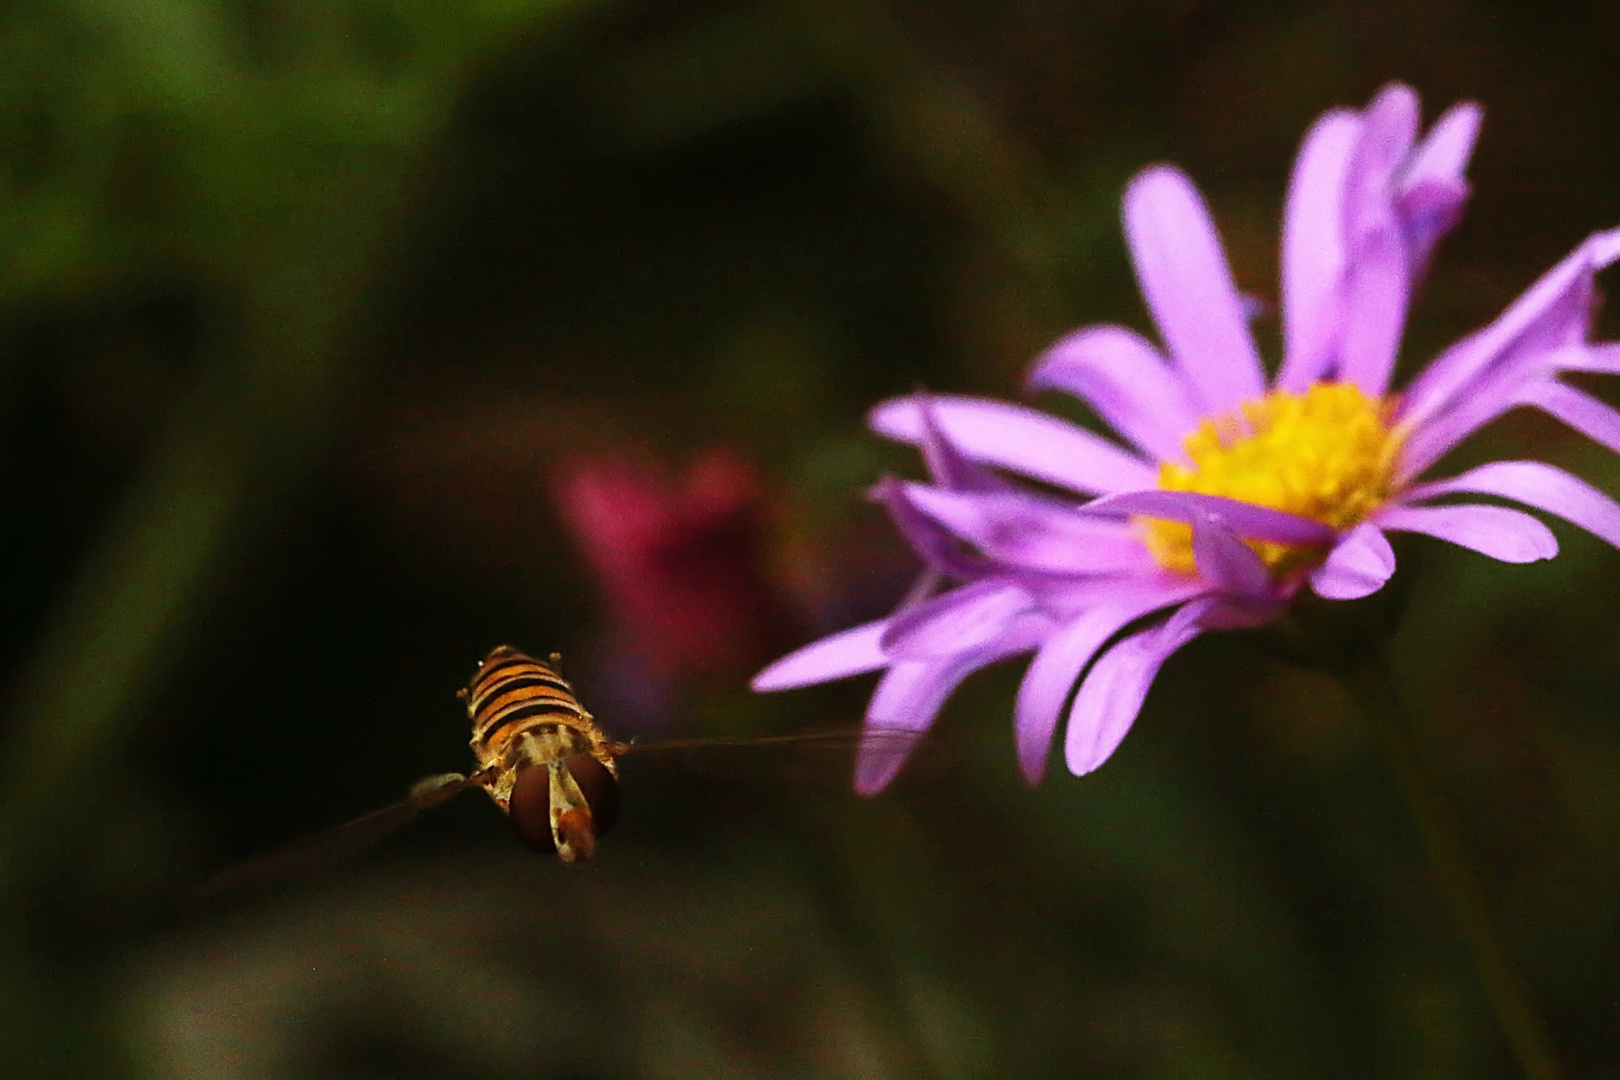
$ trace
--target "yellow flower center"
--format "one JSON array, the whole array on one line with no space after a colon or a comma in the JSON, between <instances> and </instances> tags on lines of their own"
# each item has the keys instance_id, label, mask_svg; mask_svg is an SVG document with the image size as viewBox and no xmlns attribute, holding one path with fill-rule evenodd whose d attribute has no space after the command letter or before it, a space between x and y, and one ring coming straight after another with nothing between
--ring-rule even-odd
<instances>
[{"instance_id":1,"label":"yellow flower center","mask_svg":"<svg viewBox=\"0 0 1620 1080\"><path fill-rule=\"evenodd\" d=\"M1388 497L1404 432L1389 423L1393 401L1369 397L1351 383L1319 382L1302 395L1278 390L1242 406L1241 412L1207 419L1184 441L1191 467L1171 462L1161 464L1159 488L1222 496L1310 518L1342 531L1362 521ZM1150 518L1143 520L1145 542L1159 563L1170 569L1189 574L1196 572L1189 524ZM1248 543L1272 571L1287 570L1312 557L1313 551L1296 546L1251 539Z\"/></svg>"}]
</instances>

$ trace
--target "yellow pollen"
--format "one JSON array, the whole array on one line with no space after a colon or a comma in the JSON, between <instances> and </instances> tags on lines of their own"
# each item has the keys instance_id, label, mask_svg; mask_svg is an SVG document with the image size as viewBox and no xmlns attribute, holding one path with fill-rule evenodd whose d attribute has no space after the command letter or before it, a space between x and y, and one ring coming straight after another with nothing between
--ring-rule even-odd
<instances>
[{"instance_id":1,"label":"yellow pollen","mask_svg":"<svg viewBox=\"0 0 1620 1080\"><path fill-rule=\"evenodd\" d=\"M1160 465L1160 489L1223 496L1313 519L1340 530L1359 524L1390 495L1403 432L1389 423L1392 401L1369 397L1351 383L1318 382L1301 395L1279 390L1243 405L1240 413L1206 419L1184 442L1191 467L1171 462ZM1196 572L1188 524L1145 517L1144 540L1159 564L1187 575ZM1310 560L1315 553L1299 546L1252 540L1248 542L1274 574Z\"/></svg>"}]
</instances>

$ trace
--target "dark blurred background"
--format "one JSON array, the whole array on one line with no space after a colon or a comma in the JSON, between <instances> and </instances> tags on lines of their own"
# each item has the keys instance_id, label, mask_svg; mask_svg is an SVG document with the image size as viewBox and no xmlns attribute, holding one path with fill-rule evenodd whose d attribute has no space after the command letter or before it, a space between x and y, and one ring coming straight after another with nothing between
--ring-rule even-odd
<instances>
[{"instance_id":1,"label":"dark blurred background","mask_svg":"<svg viewBox=\"0 0 1620 1080\"><path fill-rule=\"evenodd\" d=\"M587 704L613 733L744 734L858 720L871 680L756 699L744 687L761 662L818 634L884 613L905 591L914 563L862 490L883 471L919 467L861 427L870 404L914 387L1013 396L1028 360L1065 328L1105 319L1146 327L1116 224L1122 183L1152 160L1178 161L1207 192L1244 289L1274 299L1278 215L1292 153L1312 117L1400 77L1424 94L1428 116L1465 97L1487 106L1468 218L1441 250L1407 339L1407 370L1496 312L1591 230L1620 223L1620 7L1499 2L823 2L135 0L125 3L6 4L0 15L0 570L5 788L0 793L0 1027L8 1076L215 1078L1064 1077L1507 1077L1517 1075L1378 747L1333 684L1280 667L1235 638L1206 638L1171 662L1123 750L1095 777L1021 784L1009 731L1017 664L974 678L940 718L940 751L873 802L848 794L847 776L759 758L725 770L626 762L625 817L593 866L568 868L520 850L489 801L471 796L356 859L198 914L193 889L218 869L399 797L418 775L468 767L466 716L452 695L495 643L561 653ZM1620 554L1564 528L1558 561L1514 568L1423 540L1401 549L1410 598L1395 665L1515 959L1569 1076L1620 1076L1620 668ZM1620 492L1620 465L1550 423L1515 415L1457 456L1536 454Z\"/></svg>"}]
</instances>

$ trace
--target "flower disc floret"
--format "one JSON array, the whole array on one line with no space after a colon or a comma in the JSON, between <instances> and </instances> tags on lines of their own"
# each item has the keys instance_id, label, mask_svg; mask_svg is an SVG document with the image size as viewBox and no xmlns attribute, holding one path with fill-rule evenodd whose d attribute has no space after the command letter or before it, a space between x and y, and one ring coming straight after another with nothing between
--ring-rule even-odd
<instances>
[{"instance_id":1,"label":"flower disc floret","mask_svg":"<svg viewBox=\"0 0 1620 1080\"><path fill-rule=\"evenodd\" d=\"M1392 401L1370 396L1351 383L1318 381L1301 395L1278 389L1243 405L1239 413L1206 419L1184 441L1188 464L1163 462L1158 480L1160 489L1222 496L1316 520L1342 531L1363 522L1387 500L1392 490L1402 432L1390 423ZM1189 525L1160 519L1144 519L1145 542L1161 566L1190 575L1196 571ZM1254 541L1250 544L1272 570L1287 569L1306 553L1291 545Z\"/></svg>"}]
</instances>

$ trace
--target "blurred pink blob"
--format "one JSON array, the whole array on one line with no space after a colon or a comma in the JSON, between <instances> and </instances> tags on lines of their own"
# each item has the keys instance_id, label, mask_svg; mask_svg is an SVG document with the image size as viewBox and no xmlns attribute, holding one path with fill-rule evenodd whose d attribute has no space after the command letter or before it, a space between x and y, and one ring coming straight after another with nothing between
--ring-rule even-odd
<instances>
[{"instance_id":1,"label":"blurred pink blob","mask_svg":"<svg viewBox=\"0 0 1620 1080\"><path fill-rule=\"evenodd\" d=\"M580 456L567 464L556 478L555 489L563 517L600 582L615 636L657 675L665 679L742 670L770 655L792 634L796 621L766 570L764 532L769 504L753 464L727 448L704 451L684 474L674 478L629 455Z\"/></svg>"}]
</instances>

